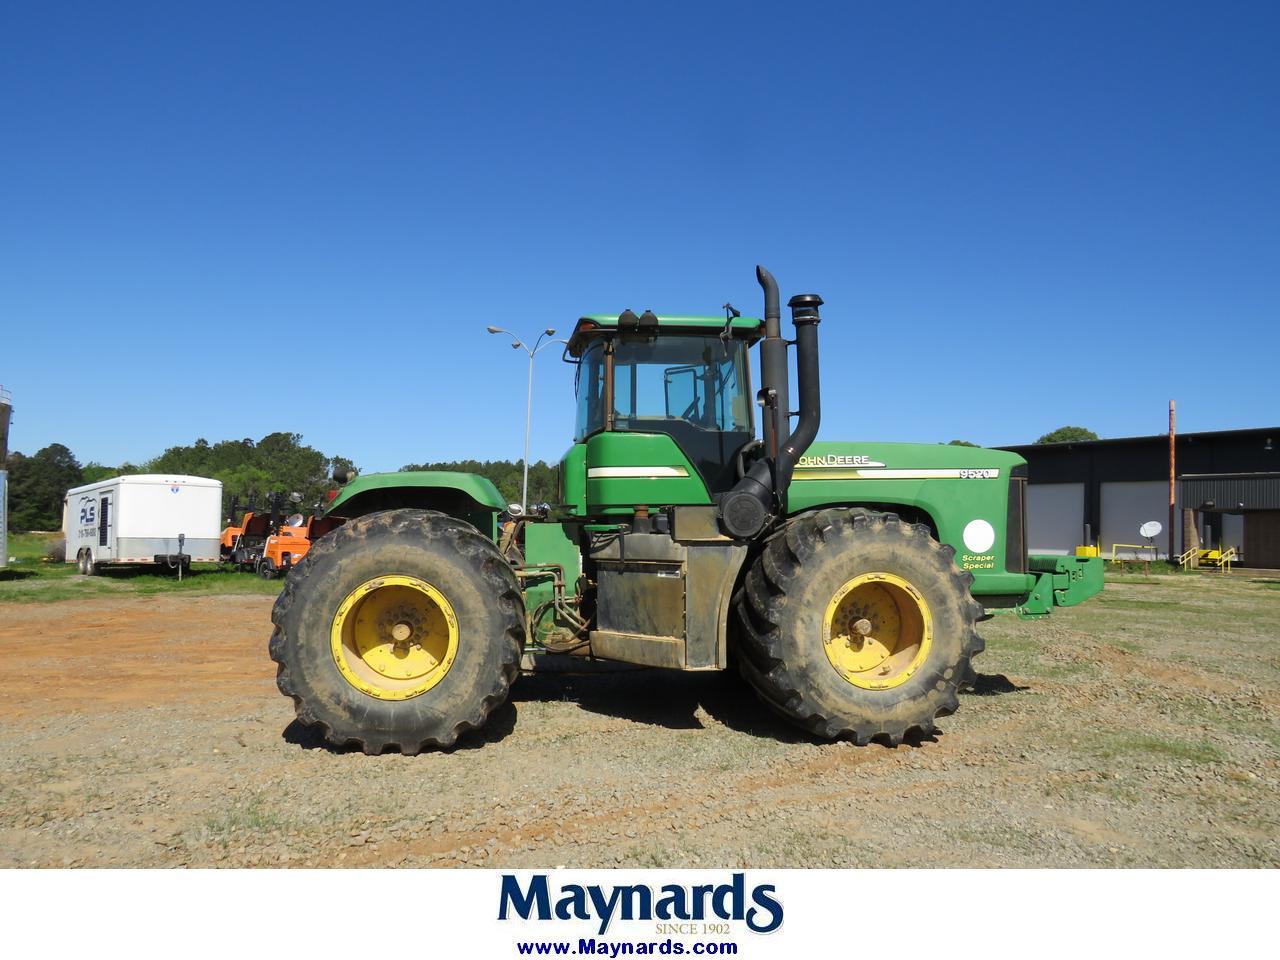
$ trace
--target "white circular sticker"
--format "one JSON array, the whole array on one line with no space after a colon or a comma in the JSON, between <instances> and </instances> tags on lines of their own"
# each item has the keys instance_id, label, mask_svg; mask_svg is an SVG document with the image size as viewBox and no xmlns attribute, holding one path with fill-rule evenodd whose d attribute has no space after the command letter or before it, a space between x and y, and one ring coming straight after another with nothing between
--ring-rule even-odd
<instances>
[{"instance_id":1,"label":"white circular sticker","mask_svg":"<svg viewBox=\"0 0 1280 960\"><path fill-rule=\"evenodd\" d=\"M976 519L969 522L963 530L963 537L964 543L968 550L977 554L986 553L993 545L995 541L995 532L993 527L988 521L981 519Z\"/></svg>"}]
</instances>

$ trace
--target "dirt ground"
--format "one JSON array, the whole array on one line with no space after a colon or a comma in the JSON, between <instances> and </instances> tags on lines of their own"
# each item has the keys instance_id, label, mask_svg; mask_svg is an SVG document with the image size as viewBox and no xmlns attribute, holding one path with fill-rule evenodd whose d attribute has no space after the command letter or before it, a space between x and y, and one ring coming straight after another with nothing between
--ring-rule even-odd
<instances>
[{"instance_id":1,"label":"dirt ground","mask_svg":"<svg viewBox=\"0 0 1280 960\"><path fill-rule=\"evenodd\" d=\"M451 753L374 757L329 750L292 722L292 705L278 694L266 651L270 597L109 597L0 607L0 866L406 865L423 866L1273 866L1280 863L1280 585L1247 578L1180 577L1126 578L1089 603L1035 623L1002 617L985 624L979 683L935 738L895 749L815 743L775 719L734 676L633 671L586 676L526 675L484 732Z\"/></svg>"}]
</instances>

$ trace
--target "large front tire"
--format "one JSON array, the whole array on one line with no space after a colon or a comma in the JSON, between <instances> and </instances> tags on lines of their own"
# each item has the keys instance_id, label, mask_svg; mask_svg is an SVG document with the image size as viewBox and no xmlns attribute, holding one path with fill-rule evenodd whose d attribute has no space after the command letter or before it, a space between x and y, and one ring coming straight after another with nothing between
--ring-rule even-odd
<instances>
[{"instance_id":1,"label":"large front tire","mask_svg":"<svg viewBox=\"0 0 1280 960\"><path fill-rule=\"evenodd\" d=\"M970 660L984 648L975 626L984 612L968 590L973 577L955 566L953 549L934 540L926 527L901 521L896 515L833 507L794 518L768 541L748 572L736 603L741 672L768 705L812 734L828 739L847 738L864 745L874 738L895 745L912 733L927 735L934 730L936 718L955 711L960 687L971 677Z\"/></svg>"},{"instance_id":2,"label":"large front tire","mask_svg":"<svg viewBox=\"0 0 1280 960\"><path fill-rule=\"evenodd\" d=\"M525 639L525 619L519 586L511 567L492 542L470 525L438 512L402 509L375 513L349 522L318 541L292 571L274 608L270 656L278 663L277 686L294 700L298 721L319 728L328 742L341 746L355 744L371 755L393 748L412 755L427 747L451 747L462 732L482 727L495 707L503 703L518 672Z\"/></svg>"}]
</instances>

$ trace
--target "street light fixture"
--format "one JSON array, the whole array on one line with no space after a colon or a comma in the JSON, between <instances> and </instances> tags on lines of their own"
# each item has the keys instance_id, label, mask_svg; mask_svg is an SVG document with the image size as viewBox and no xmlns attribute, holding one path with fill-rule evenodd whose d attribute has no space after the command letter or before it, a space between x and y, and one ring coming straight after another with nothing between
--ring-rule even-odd
<instances>
[{"instance_id":1,"label":"street light fixture","mask_svg":"<svg viewBox=\"0 0 1280 960\"><path fill-rule=\"evenodd\" d=\"M539 351L552 343L568 343L564 340L543 340L547 337L553 337L556 332L554 328L547 328L540 334L532 349L514 334L504 329L490 325L485 328L489 334L504 334L512 338L512 349L525 349L529 357L528 390L523 468L522 509L527 516L528 510L529 447L530 443L534 358Z\"/></svg>"}]
</instances>

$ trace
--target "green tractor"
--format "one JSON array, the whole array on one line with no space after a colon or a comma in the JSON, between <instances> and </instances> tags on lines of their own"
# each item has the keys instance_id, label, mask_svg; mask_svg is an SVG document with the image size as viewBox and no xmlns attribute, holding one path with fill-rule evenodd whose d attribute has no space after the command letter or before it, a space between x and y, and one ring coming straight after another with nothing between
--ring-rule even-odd
<instances>
[{"instance_id":1,"label":"green tractor","mask_svg":"<svg viewBox=\"0 0 1280 960\"><path fill-rule=\"evenodd\" d=\"M569 339L564 358L576 367L577 431L560 465L560 501L544 516L524 517L500 531L498 517L507 507L493 483L476 475L447 472L378 473L348 480L326 512L347 522L318 541L289 575L274 609L270 656L278 663L278 687L295 702L298 718L336 745L356 744L368 753L453 746L460 734L481 727L533 654L578 656L692 672L736 667L768 706L819 738L896 744L909 735L926 735L958 705L957 693L976 678L970 662L984 648L976 626L996 610L1034 617L1090 598L1103 587L1100 559L1028 555L1025 544L1025 461L1012 453L959 446L815 441L820 421L818 335L820 296L791 297L799 411L789 411L789 343L782 337L778 286L767 270L756 268L765 299L763 322L727 309L725 317L635 315L583 317ZM758 345L761 387L753 398L750 349Z\"/></svg>"}]
</instances>

